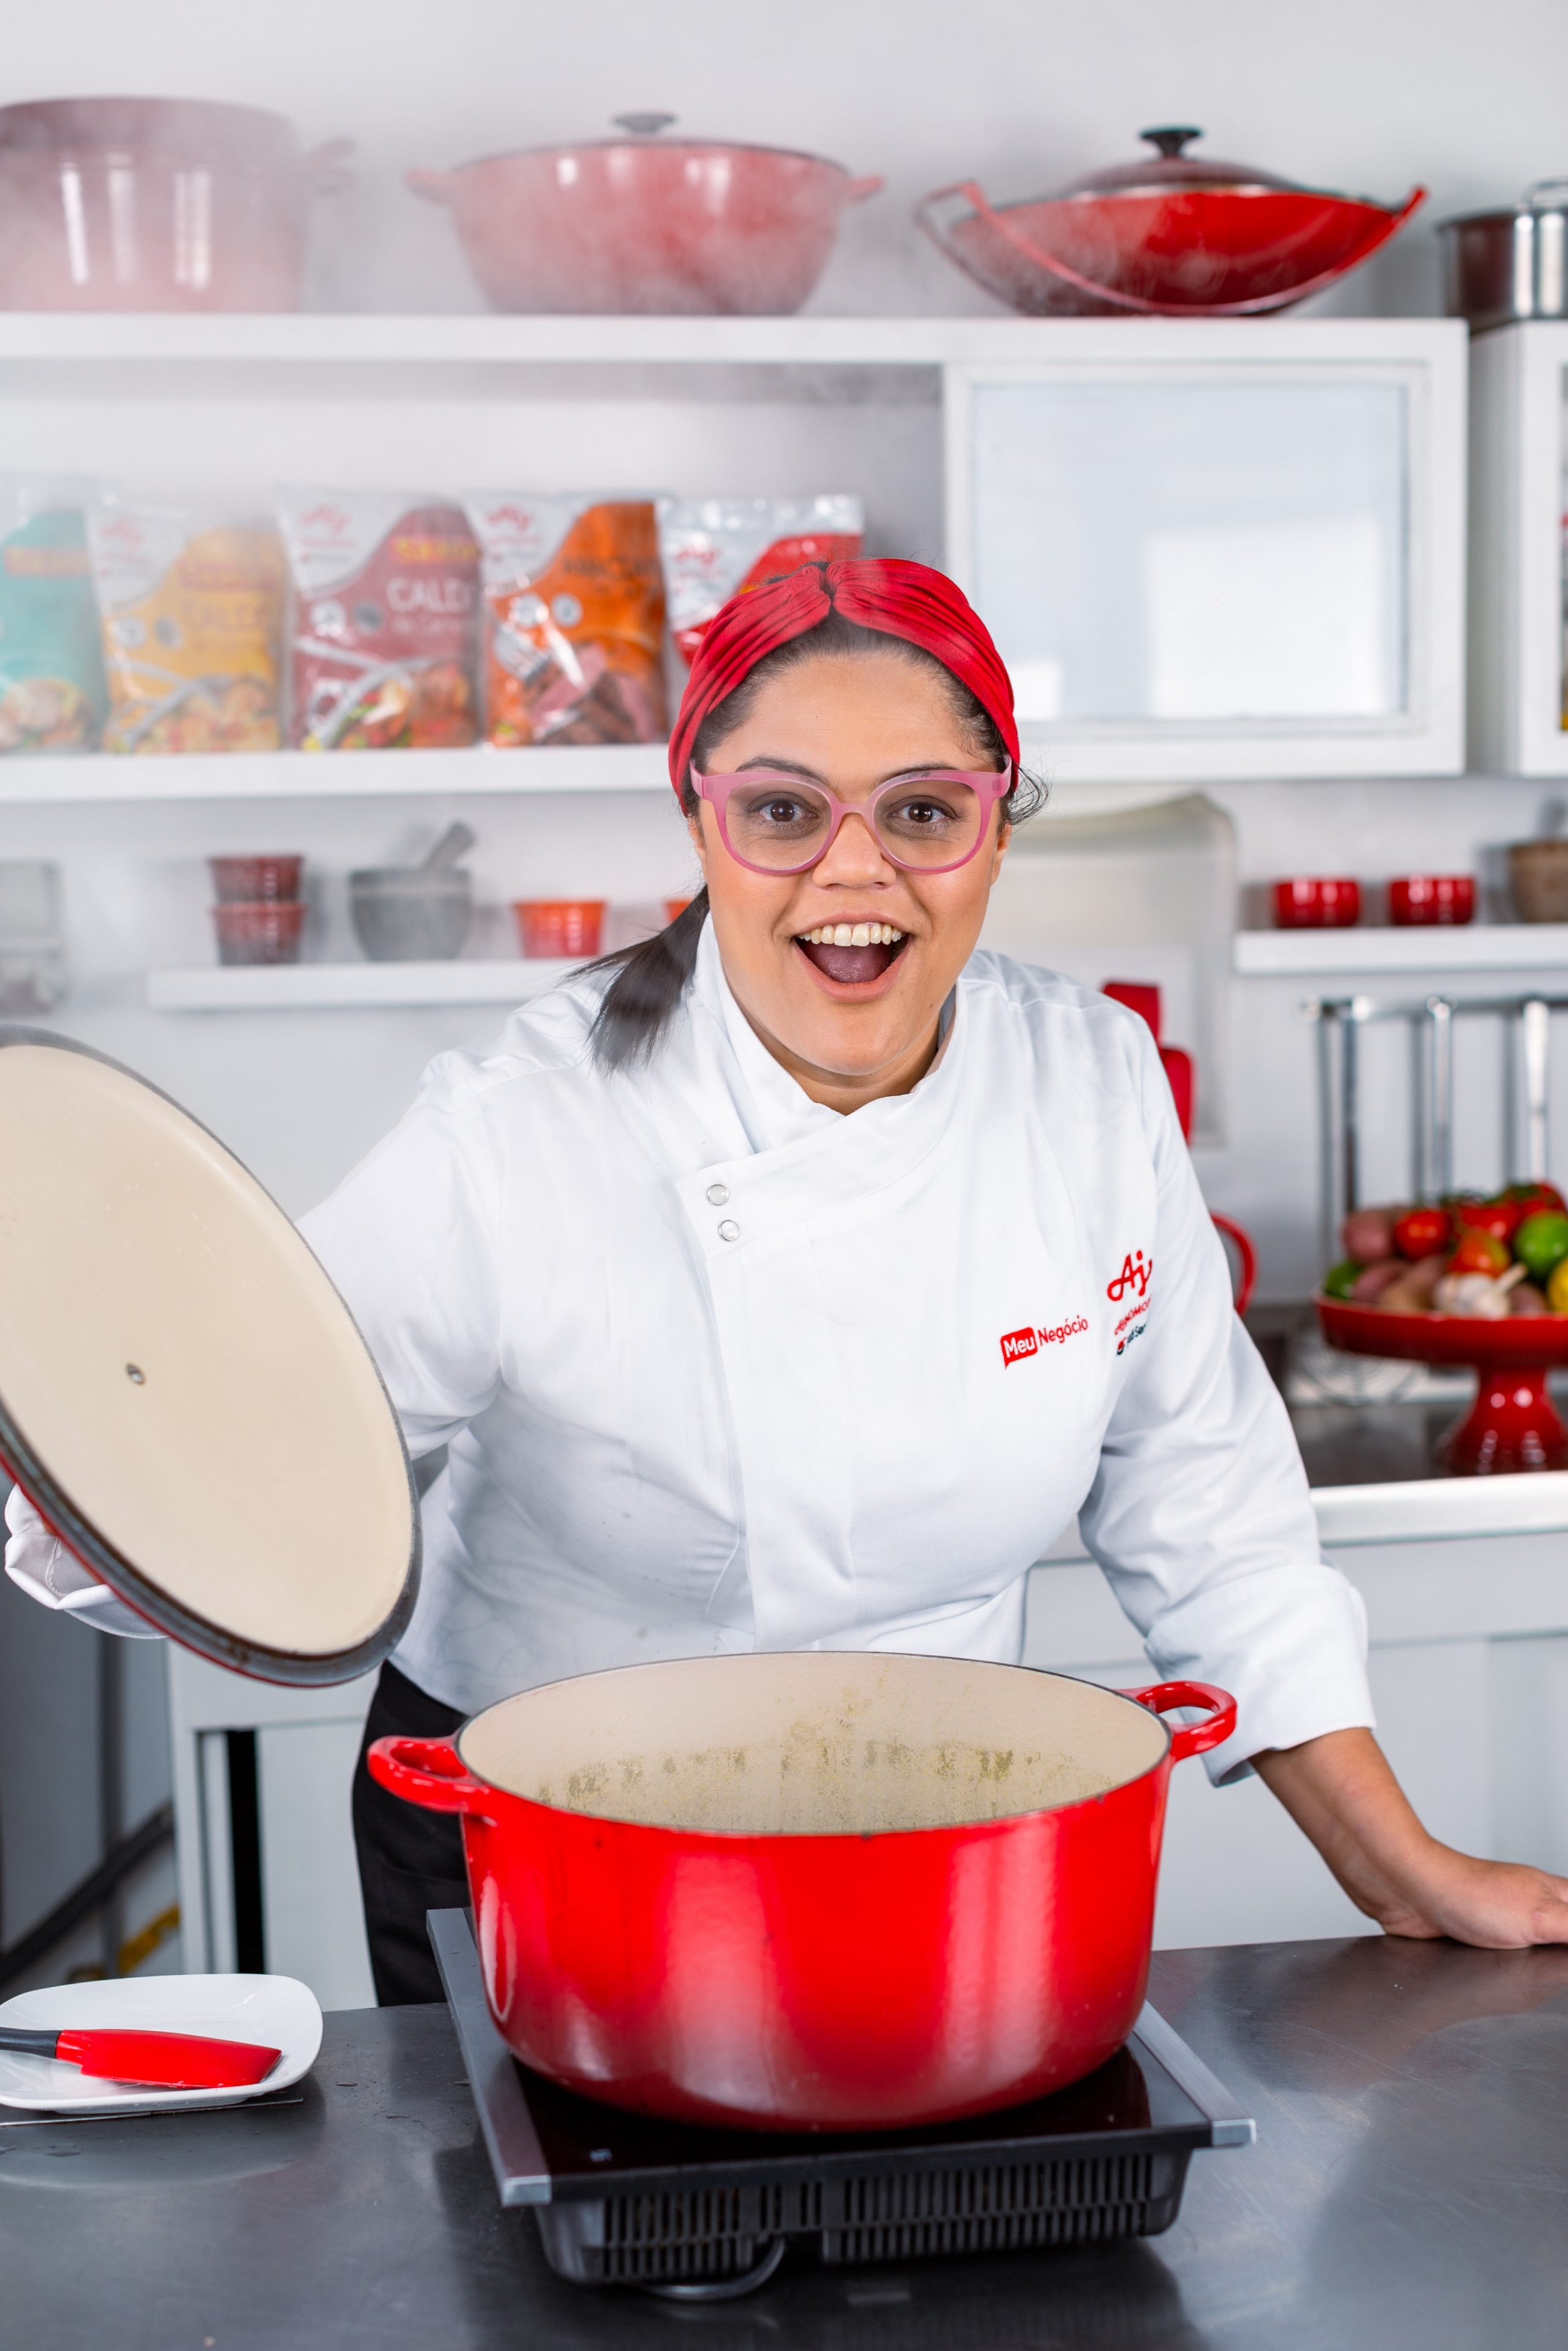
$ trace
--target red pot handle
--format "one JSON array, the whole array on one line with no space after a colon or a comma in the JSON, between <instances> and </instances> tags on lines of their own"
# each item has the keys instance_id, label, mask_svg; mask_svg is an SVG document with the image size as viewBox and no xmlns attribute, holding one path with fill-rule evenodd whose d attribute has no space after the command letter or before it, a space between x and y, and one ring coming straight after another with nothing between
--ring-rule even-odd
<instances>
[{"instance_id":1,"label":"red pot handle","mask_svg":"<svg viewBox=\"0 0 1568 2351\"><path fill-rule=\"evenodd\" d=\"M430 202L440 204L451 203L455 183L455 174L415 167L405 172L404 182L410 191Z\"/></svg>"},{"instance_id":2,"label":"red pot handle","mask_svg":"<svg viewBox=\"0 0 1568 2351\"><path fill-rule=\"evenodd\" d=\"M1239 1278L1236 1284L1235 1303L1237 1313L1245 1313L1252 1297L1257 1277L1257 1252L1249 1235L1236 1222L1221 1214L1211 1212L1211 1220L1217 1228L1236 1248L1239 1259Z\"/></svg>"},{"instance_id":3,"label":"red pot handle","mask_svg":"<svg viewBox=\"0 0 1568 2351\"><path fill-rule=\"evenodd\" d=\"M378 1784L402 1799L436 1812L482 1815L493 1792L470 1773L448 1740L390 1736L372 1741L366 1757L368 1771Z\"/></svg>"},{"instance_id":4,"label":"red pot handle","mask_svg":"<svg viewBox=\"0 0 1568 2351\"><path fill-rule=\"evenodd\" d=\"M1218 1687L1193 1681L1166 1682L1120 1693L1158 1715L1179 1707L1198 1707L1208 1710L1207 1719L1194 1725L1176 1727L1172 1732L1172 1762L1178 1762L1222 1744L1234 1732L1239 1707L1234 1698Z\"/></svg>"},{"instance_id":5,"label":"red pot handle","mask_svg":"<svg viewBox=\"0 0 1568 2351\"><path fill-rule=\"evenodd\" d=\"M844 193L845 204L858 204L879 193L885 185L885 178L878 173L851 180Z\"/></svg>"}]
</instances>

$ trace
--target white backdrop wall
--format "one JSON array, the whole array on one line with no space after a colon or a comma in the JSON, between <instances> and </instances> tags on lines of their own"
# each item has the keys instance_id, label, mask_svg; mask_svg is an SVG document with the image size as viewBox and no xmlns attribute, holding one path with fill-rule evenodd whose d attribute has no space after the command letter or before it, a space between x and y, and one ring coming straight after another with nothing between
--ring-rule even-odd
<instances>
[{"instance_id":1,"label":"white backdrop wall","mask_svg":"<svg viewBox=\"0 0 1568 2351\"><path fill-rule=\"evenodd\" d=\"M1023 195L1130 152L1146 121L1199 122L1218 152L1392 200L1418 180L1434 192L1418 224L1319 308L1420 312L1438 308L1435 221L1448 211L1501 199L1568 162L1568 11L1540 0L1498 0L1483 20L1456 5L1333 0L1311 12L1227 0L1114 0L1092 9L1020 1L802 1L787 10L733 0L580 0L570 10L491 0L338 0L329 10L298 0L158 0L128 13L103 0L72 0L9 25L0 99L119 89L246 99L290 112L307 141L343 132L359 141L358 187L319 205L311 298L319 307L459 309L479 307L445 218L402 189L402 169L601 129L615 110L664 106L695 131L809 145L888 177L887 192L851 215L814 308L981 311L991 305L917 236L909 208L925 190L973 172L998 196ZM0 854L56 853L67 866L77 987L63 1024L148 1070L232 1139L294 1210L321 1192L396 1113L432 1049L494 1033L489 1012L180 1019L139 1009L145 967L206 956L202 856L212 848L306 849L321 901L316 950L341 928L341 873L418 846L444 810L388 803L5 811ZM931 407L860 415L841 448L834 407L775 412L757 401L737 411L625 403L538 412L508 469L537 486L647 477L678 489L862 487L877 549L932 555ZM1461 870L1537 822L1540 791L1472 778L1457 783L1218 788L1236 820L1244 883L1291 871ZM1263 1245L1265 1293L1301 1293L1315 1259L1310 1035L1294 1010L1301 987L1250 980L1233 994L1232 1134L1202 1169L1213 1203L1253 1224ZM479 804L476 875L488 904L559 890L647 900L690 870L674 808L628 797ZM241 401L218 435L173 376L141 392L114 437L149 484L176 476L244 488L254 440ZM340 380L320 404L319 465L349 481L379 479L396 463L396 400L365 431ZM70 463L78 447L72 400L15 385L9 408L25 462ZM455 412L451 449L434 486L457 487L478 464ZM1062 810L1094 804L1083 790L1058 796ZM485 469L503 463L486 430Z\"/></svg>"}]
</instances>

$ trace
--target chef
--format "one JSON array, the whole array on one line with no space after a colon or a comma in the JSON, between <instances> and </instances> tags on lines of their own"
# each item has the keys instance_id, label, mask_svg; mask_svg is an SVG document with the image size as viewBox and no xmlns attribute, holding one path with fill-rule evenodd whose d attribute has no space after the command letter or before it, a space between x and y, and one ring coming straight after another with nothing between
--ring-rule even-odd
<instances>
[{"instance_id":1,"label":"chef","mask_svg":"<svg viewBox=\"0 0 1568 2351\"><path fill-rule=\"evenodd\" d=\"M366 1736L438 1734L522 1687L640 1660L759 1648L860 1648L1019 1660L1030 1568L1074 1520L1162 1676L1218 1682L1240 1701L1236 1734L1207 1759L1217 1781L1258 1770L1361 1908L1392 1932L1501 1946L1568 1939L1568 1880L1458 1855L1422 1830L1373 1738L1360 1597L1321 1556L1306 1480L1281 1403L1240 1322L1151 1035L1135 1015L1062 978L977 949L989 892L1029 799L1008 676L986 629L950 580L912 561L816 564L730 601L702 640L670 744L670 772L706 884L670 928L519 1009L489 1052L441 1055L403 1121L303 1227L374 1351L415 1458L445 1458L424 1499L425 1573L414 1616L372 1699ZM353 1812L372 1962L383 2002L439 1998L423 1916L467 1899L455 1824L377 1790L361 1765ZM16 1500L10 1572L57 1604L86 1580Z\"/></svg>"}]
</instances>

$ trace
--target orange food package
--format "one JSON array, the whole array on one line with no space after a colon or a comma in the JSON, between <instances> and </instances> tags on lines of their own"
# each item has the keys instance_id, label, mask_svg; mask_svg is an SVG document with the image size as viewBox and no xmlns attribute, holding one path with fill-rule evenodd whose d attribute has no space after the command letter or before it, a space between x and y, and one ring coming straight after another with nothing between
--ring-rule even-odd
<instances>
[{"instance_id":1,"label":"orange food package","mask_svg":"<svg viewBox=\"0 0 1568 2351\"><path fill-rule=\"evenodd\" d=\"M262 523L208 520L183 509L108 498L88 513L88 533L101 622L110 706L101 747L118 753L222 753L273 750L281 741L279 708L285 567L277 535Z\"/></svg>"},{"instance_id":2,"label":"orange food package","mask_svg":"<svg viewBox=\"0 0 1568 2351\"><path fill-rule=\"evenodd\" d=\"M663 666L664 601L653 502L643 499L601 499L502 491L468 494L466 509L480 548L485 612L483 669L486 737L494 745L630 743L662 740L668 730Z\"/></svg>"}]
</instances>

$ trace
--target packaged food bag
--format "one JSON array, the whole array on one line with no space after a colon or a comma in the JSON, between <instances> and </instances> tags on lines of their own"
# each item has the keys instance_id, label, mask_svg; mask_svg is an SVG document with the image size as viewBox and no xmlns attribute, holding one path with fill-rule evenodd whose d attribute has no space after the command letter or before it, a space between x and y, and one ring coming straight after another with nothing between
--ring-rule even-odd
<instances>
[{"instance_id":1,"label":"packaged food bag","mask_svg":"<svg viewBox=\"0 0 1568 2351\"><path fill-rule=\"evenodd\" d=\"M659 741L668 733L663 669L664 599L653 501L498 491L469 493L466 508L481 549L485 609L484 684L486 739L500 746Z\"/></svg>"},{"instance_id":2,"label":"packaged food bag","mask_svg":"<svg viewBox=\"0 0 1568 2351\"><path fill-rule=\"evenodd\" d=\"M446 501L382 493L296 490L278 493L277 502L293 585L291 740L305 750L455 747L472 744L477 736L475 651L478 588L478 549L461 507Z\"/></svg>"},{"instance_id":3,"label":"packaged food bag","mask_svg":"<svg viewBox=\"0 0 1568 2351\"><path fill-rule=\"evenodd\" d=\"M93 494L87 485L0 476L0 754L91 750L98 744L107 705L97 605L91 577L84 508Z\"/></svg>"},{"instance_id":4,"label":"packaged food bag","mask_svg":"<svg viewBox=\"0 0 1568 2351\"><path fill-rule=\"evenodd\" d=\"M110 702L102 747L116 753L202 753L265 751L278 748L285 569L277 533L264 523L216 518L183 508L110 497L89 510L88 531L99 604Z\"/></svg>"},{"instance_id":5,"label":"packaged food bag","mask_svg":"<svg viewBox=\"0 0 1568 2351\"><path fill-rule=\"evenodd\" d=\"M854 559L862 553L864 525L862 500L851 495L825 495L803 498L664 499L659 506L660 544L672 635L684 663L688 667L705 629L720 607L737 592L787 574L808 562Z\"/></svg>"}]
</instances>

